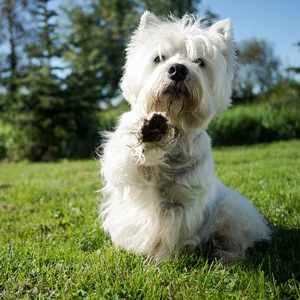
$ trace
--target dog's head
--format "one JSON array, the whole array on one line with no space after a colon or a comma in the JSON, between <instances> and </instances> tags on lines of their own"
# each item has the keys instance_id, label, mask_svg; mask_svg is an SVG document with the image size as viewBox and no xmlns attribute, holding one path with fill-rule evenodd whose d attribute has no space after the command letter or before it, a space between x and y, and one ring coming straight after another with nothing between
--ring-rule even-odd
<instances>
[{"instance_id":1,"label":"dog's head","mask_svg":"<svg viewBox=\"0 0 300 300\"><path fill-rule=\"evenodd\" d=\"M121 86L124 96L132 106L141 108L147 113L154 111L165 111L171 125L186 130L199 129L208 125L209 121L230 105L231 87L234 72L235 62L234 45L230 20L226 19L208 27L195 17L187 14L181 20L171 17L166 20L159 19L150 12L145 12L141 18L139 26L135 32L128 47L124 74L122 79Z\"/></svg>"}]
</instances>

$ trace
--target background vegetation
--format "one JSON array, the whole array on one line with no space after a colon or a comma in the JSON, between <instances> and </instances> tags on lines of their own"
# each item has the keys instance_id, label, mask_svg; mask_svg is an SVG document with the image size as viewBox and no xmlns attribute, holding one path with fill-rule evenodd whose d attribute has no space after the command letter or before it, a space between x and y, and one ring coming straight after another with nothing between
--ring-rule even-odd
<instances>
[{"instance_id":1,"label":"background vegetation","mask_svg":"<svg viewBox=\"0 0 300 300\"><path fill-rule=\"evenodd\" d=\"M15 160L28 159L34 161L49 161L65 158L77 159L91 157L95 149L101 142L98 134L99 130L110 130L114 128L118 115L128 109L119 92L118 85L124 60L124 49L131 33L136 28L142 11L148 9L159 15L167 15L171 10L177 17L187 12L196 12L200 7L201 1L112 0L62 1L60 7L53 0L0 0L0 159ZM281 63L274 54L273 47L270 42L253 38L238 45L238 66L234 82L233 101L234 107L212 123L209 130L213 137L215 145L228 145L258 143L282 139L299 138L299 100L300 88L299 83L293 80L292 72L299 72L299 65L288 71L282 69ZM211 23L215 21L218 14L207 11Z\"/></svg>"},{"instance_id":2,"label":"background vegetation","mask_svg":"<svg viewBox=\"0 0 300 300\"><path fill-rule=\"evenodd\" d=\"M300 299L300 254L299 250L300 236L300 199L299 188L300 140L254 146L225 148L214 150L215 170L217 175L225 184L249 197L268 221L273 230L273 240L269 243L258 243L246 253L247 259L228 268L212 258L213 249L209 246L186 252L161 264L149 263L145 258L116 249L97 221L97 210L98 196L93 192L101 188L100 179L96 174L97 170L96 162L91 160L81 161L63 161L59 163L1 163L0 179L0 299L7 299L258 299Z\"/></svg>"},{"instance_id":3,"label":"background vegetation","mask_svg":"<svg viewBox=\"0 0 300 300\"><path fill-rule=\"evenodd\" d=\"M299 221L300 209L299 188L300 138L300 85L292 75L300 71L299 65L286 71L274 54L272 44L264 40L250 39L238 45L238 66L234 82L233 101L234 107L222 114L208 128L215 145L220 146L214 153L216 175L227 185L239 191L252 200L274 230L271 243L259 243L247 252L247 260L227 268L213 259L211 246L184 253L161 264L149 263L145 258L115 249L96 221L98 198L94 192L101 188L95 160L74 160L93 157L94 150L101 142L98 135L99 130L112 130L120 114L128 109L128 105L119 94L118 85L124 60L124 48L143 11L148 9L162 16L171 12L180 17L185 11L196 12L202 1L168 0L63 0L58 8L53 0L0 0L0 265L0 299L224 299L228 298L251 299L300 299L300 225ZM261 145L226 148L222 145L240 145L261 143ZM217 16L215 12L207 12L213 23ZM264 144L271 141L293 139L293 140Z\"/></svg>"}]
</instances>

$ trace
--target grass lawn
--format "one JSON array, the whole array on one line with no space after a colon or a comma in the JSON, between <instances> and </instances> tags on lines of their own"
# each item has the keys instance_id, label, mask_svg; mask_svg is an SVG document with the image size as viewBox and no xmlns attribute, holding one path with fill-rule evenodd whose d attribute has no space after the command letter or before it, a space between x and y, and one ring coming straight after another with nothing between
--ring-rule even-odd
<instances>
[{"instance_id":1,"label":"grass lawn","mask_svg":"<svg viewBox=\"0 0 300 300\"><path fill-rule=\"evenodd\" d=\"M247 252L247 260L228 267L213 259L211 246L205 246L194 251L186 251L178 257L159 264L150 263L142 257L116 250L97 222L97 204L100 197L95 193L101 186L96 162L92 160L86 161L63 161L59 163L34 163L0 164L0 299L206 299L300 299L300 140L264 145L216 149L214 153L216 174L223 182L251 199L273 228L273 240L269 243L259 243Z\"/></svg>"}]
</instances>

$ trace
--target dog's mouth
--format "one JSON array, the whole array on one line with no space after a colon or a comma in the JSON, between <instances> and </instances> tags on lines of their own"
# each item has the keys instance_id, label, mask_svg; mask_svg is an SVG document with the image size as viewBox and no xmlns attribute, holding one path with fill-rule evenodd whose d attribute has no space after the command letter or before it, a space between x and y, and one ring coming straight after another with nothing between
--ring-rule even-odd
<instances>
[{"instance_id":1,"label":"dog's mouth","mask_svg":"<svg viewBox=\"0 0 300 300\"><path fill-rule=\"evenodd\" d=\"M166 110L170 115L174 113L179 117L184 111L189 110L195 108L191 106L193 106L192 95L187 85L186 80L181 82L171 82L165 85L164 89L161 90L157 96L155 102L157 106L158 104L158 109Z\"/></svg>"},{"instance_id":2,"label":"dog's mouth","mask_svg":"<svg viewBox=\"0 0 300 300\"><path fill-rule=\"evenodd\" d=\"M166 96L164 97L169 97L173 100L172 101L176 100L179 101L183 99L181 98L190 98L191 94L188 89L184 82L174 83L173 82L167 86L162 92L162 95Z\"/></svg>"}]
</instances>

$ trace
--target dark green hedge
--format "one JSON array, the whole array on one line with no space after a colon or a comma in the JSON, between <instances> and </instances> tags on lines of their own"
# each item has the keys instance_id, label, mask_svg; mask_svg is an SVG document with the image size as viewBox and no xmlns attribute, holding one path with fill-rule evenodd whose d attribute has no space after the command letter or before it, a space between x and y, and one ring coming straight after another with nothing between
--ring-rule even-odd
<instances>
[{"instance_id":1,"label":"dark green hedge","mask_svg":"<svg viewBox=\"0 0 300 300\"><path fill-rule=\"evenodd\" d=\"M227 111L223 112L219 117L212 121L207 130L213 140L213 144L217 146L226 145L239 145L261 143L266 143L278 140L285 140L289 139L300 138L300 114L298 110L287 109L268 107L256 104L257 105L245 106L239 106L231 108Z\"/></svg>"},{"instance_id":2,"label":"dark green hedge","mask_svg":"<svg viewBox=\"0 0 300 300\"><path fill-rule=\"evenodd\" d=\"M214 146L247 145L247 144L266 143L274 141L300 138L300 111L297 107L284 109L279 107L269 106L258 104L254 104L246 106L239 106L233 107L222 113L219 117L212 121L207 130L211 137ZM17 160L30 157L25 152L38 151L24 132L18 132L15 128L0 121L0 160L6 158L13 160ZM97 131L108 130L113 130L121 110L114 109L107 112L102 112L98 114L97 129L95 126L95 133L94 137L89 139L95 139ZM70 138L66 148L81 153L77 148L87 145L76 138L74 144ZM100 142L100 134L97 140L92 142L96 145ZM70 158L75 158L74 156L70 155ZM68 156L67 152L64 156ZM90 150L91 154L94 151Z\"/></svg>"}]
</instances>

